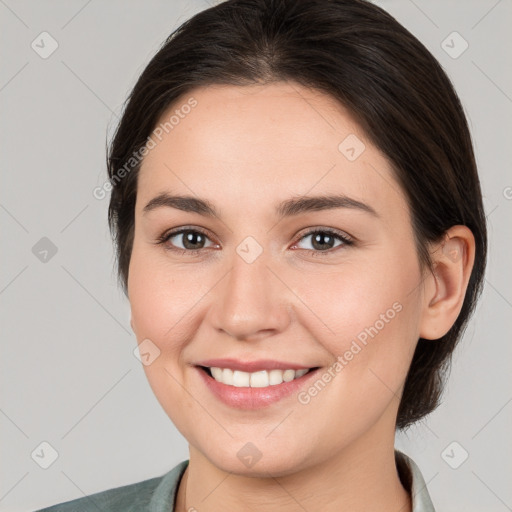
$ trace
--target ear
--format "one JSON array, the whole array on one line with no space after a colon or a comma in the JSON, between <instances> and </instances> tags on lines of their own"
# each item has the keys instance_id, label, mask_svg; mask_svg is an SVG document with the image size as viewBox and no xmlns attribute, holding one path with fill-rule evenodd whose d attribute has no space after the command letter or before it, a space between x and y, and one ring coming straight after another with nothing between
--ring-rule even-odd
<instances>
[{"instance_id":1,"label":"ear","mask_svg":"<svg viewBox=\"0 0 512 512\"><path fill-rule=\"evenodd\" d=\"M467 226L457 225L450 228L445 234L442 241L432 246L430 252L433 264L433 273L429 273L424 283L423 311L420 326L420 337L433 340L439 339L447 333L456 321L462 307L474 262L475 252L475 240L471 231Z\"/></svg>"}]
</instances>

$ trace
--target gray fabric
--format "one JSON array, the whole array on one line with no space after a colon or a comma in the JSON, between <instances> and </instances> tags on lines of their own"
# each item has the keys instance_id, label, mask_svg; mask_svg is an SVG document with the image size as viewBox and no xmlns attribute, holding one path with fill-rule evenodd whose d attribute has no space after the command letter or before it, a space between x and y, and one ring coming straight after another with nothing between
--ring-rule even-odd
<instances>
[{"instance_id":1,"label":"gray fabric","mask_svg":"<svg viewBox=\"0 0 512 512\"><path fill-rule=\"evenodd\" d=\"M173 512L176 491L180 480L188 464L188 459L180 463L167 473L162 476L111 489L35 511L36 512Z\"/></svg>"},{"instance_id":2,"label":"gray fabric","mask_svg":"<svg viewBox=\"0 0 512 512\"><path fill-rule=\"evenodd\" d=\"M177 488L189 461L187 460L180 463L167 473L162 476L115 488L35 511L36 512L174 512L174 504ZM401 480L412 495L413 512L435 512L433 505L420 469L410 457L395 449L395 454L399 475Z\"/></svg>"},{"instance_id":3,"label":"gray fabric","mask_svg":"<svg viewBox=\"0 0 512 512\"><path fill-rule=\"evenodd\" d=\"M412 512L435 512L425 481L419 468L413 460L401 451L395 449L395 456L400 477L403 483L405 478L406 487L412 496Z\"/></svg>"}]
</instances>

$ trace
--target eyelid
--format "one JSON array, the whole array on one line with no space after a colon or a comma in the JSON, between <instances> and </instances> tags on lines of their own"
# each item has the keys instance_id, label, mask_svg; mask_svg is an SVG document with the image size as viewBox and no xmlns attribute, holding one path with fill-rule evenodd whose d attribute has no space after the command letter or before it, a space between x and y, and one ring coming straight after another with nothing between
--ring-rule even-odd
<instances>
[{"instance_id":1,"label":"eyelid","mask_svg":"<svg viewBox=\"0 0 512 512\"><path fill-rule=\"evenodd\" d=\"M328 233L334 235L338 237L347 243L355 243L355 238L345 232L335 228L324 227L320 227L306 228L306 230L299 232L296 236L298 241L299 241L306 237L316 233ZM319 252L326 252L324 251L316 251Z\"/></svg>"},{"instance_id":2,"label":"eyelid","mask_svg":"<svg viewBox=\"0 0 512 512\"><path fill-rule=\"evenodd\" d=\"M157 239L156 244L163 244L167 242L170 238L178 235L188 231L200 233L213 242L208 232L203 228L196 226L180 226L182 227L170 229L166 231L161 235ZM175 250L190 253L198 252L204 249L200 249L186 250L178 248L173 248L169 250Z\"/></svg>"},{"instance_id":3,"label":"eyelid","mask_svg":"<svg viewBox=\"0 0 512 512\"><path fill-rule=\"evenodd\" d=\"M295 236L296 240L291 247L295 247L302 239L317 233L329 233L343 242L337 246L324 251L317 251L310 249L297 249L299 250L306 251L315 255L327 255L331 254L341 247L354 245L355 241L354 237L343 231L337 229L318 226L314 227L306 228ZM165 244L171 238L188 231L196 232L200 233L214 243L206 230L197 226L183 226L168 230L158 237L156 244ZM167 250L181 254L195 255L207 248L193 249L183 249L176 247L168 247Z\"/></svg>"}]
</instances>

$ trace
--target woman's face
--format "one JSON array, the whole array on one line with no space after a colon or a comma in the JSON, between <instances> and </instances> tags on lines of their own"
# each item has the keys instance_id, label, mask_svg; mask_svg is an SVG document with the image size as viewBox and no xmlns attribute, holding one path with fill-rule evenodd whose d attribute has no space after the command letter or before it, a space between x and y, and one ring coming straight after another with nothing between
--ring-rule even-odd
<instances>
[{"instance_id":1,"label":"woman's face","mask_svg":"<svg viewBox=\"0 0 512 512\"><path fill-rule=\"evenodd\" d=\"M135 219L135 232L128 284L133 328L143 354L144 368L157 399L196 453L223 470L240 473L284 475L323 462L359 445L368 448L383 442L392 443L400 394L420 332L423 298L420 267L416 253L409 208L387 160L370 142L348 113L330 97L295 84L282 82L264 86L215 86L197 89L180 99L161 119L162 124L175 116L165 129L158 130L139 172ZM159 195L187 196L191 201L179 200L148 203ZM183 228L190 230L158 244L160 237ZM216 214L208 215L198 201L207 201ZM337 196L330 204L306 198ZM213 371L219 382L200 367L224 368ZM314 369L308 373L285 370Z\"/></svg>"}]
</instances>

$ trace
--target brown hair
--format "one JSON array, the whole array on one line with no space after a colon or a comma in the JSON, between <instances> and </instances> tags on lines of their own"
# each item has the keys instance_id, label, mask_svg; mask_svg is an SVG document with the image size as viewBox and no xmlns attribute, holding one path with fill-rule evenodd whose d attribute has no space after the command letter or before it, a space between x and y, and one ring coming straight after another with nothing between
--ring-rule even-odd
<instances>
[{"instance_id":1,"label":"brown hair","mask_svg":"<svg viewBox=\"0 0 512 512\"><path fill-rule=\"evenodd\" d=\"M146 143L162 114L180 97L195 87L216 84L244 85L288 80L327 93L344 105L359 123L369 140L387 156L409 202L420 262L431 269L428 244L441 240L447 229L458 224L469 226L476 240L475 262L461 312L449 332L437 341L419 340L407 377L397 417L397 428L403 429L433 411L439 404L452 353L466 326L482 287L487 248L486 222L470 133L461 103L449 79L437 61L417 39L384 10L364 0L229 0L194 15L171 34L141 74L129 97L107 155L108 174L112 188L108 217L116 248L118 277L125 295L134 233L134 217L140 160L132 158ZM119 171L131 158L136 163L121 178Z\"/></svg>"}]
</instances>

